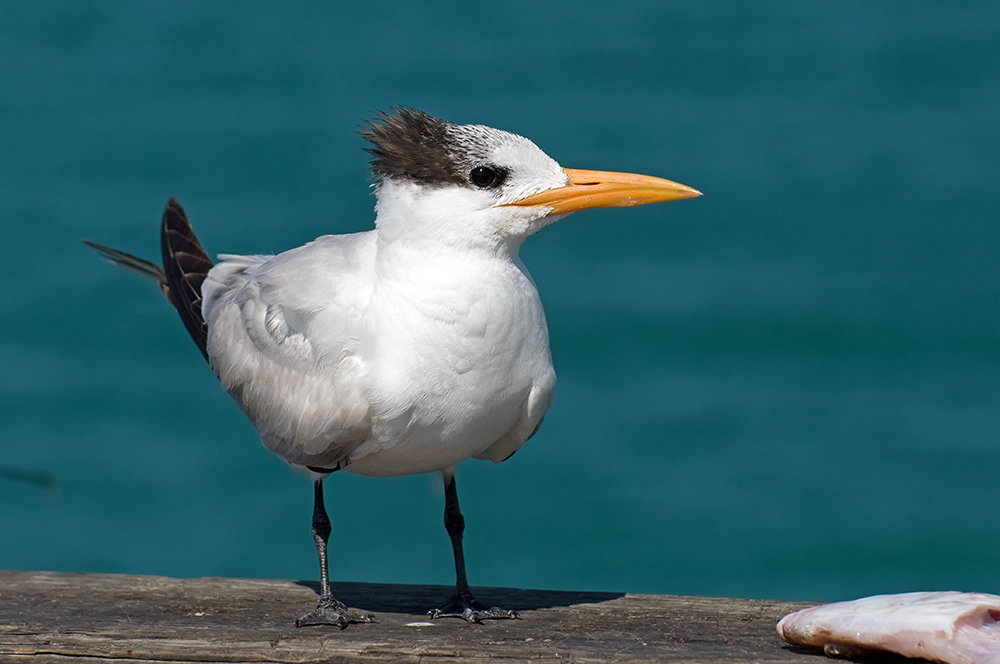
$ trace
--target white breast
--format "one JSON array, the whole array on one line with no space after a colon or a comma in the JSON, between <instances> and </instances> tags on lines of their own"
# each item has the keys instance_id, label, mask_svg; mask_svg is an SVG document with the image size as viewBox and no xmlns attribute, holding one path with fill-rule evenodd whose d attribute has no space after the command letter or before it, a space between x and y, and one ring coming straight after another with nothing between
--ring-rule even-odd
<instances>
[{"instance_id":1,"label":"white breast","mask_svg":"<svg viewBox=\"0 0 1000 664\"><path fill-rule=\"evenodd\" d=\"M365 350L373 407L372 438L352 453L350 471L373 475L392 475L423 472L448 467L474 455L500 461L512 454L536 429L549 405L555 381L544 314L535 288L522 265L496 258L456 261L442 256L399 271L406 279L396 279L392 270L380 270L369 311L369 332Z\"/></svg>"},{"instance_id":2,"label":"white breast","mask_svg":"<svg viewBox=\"0 0 1000 664\"><path fill-rule=\"evenodd\" d=\"M377 257L377 236L373 232L344 236L329 236L275 257L229 257L213 269L205 283L203 311L209 326L209 357L222 382L254 424L266 446L292 465L338 468L369 475L400 475L444 469L474 455L499 461L513 453L536 429L549 405L555 381L544 314L533 283L521 263L497 256L415 256L414 262L398 255L383 263Z\"/></svg>"}]
</instances>

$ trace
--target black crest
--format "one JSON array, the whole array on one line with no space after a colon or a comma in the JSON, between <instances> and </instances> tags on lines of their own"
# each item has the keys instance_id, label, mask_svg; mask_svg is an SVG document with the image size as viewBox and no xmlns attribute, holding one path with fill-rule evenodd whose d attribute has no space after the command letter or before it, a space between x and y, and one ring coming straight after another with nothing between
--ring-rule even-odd
<instances>
[{"instance_id":1,"label":"black crest","mask_svg":"<svg viewBox=\"0 0 1000 664\"><path fill-rule=\"evenodd\" d=\"M366 149L372 156L372 170L375 175L382 178L408 179L427 185L468 184L469 166L461 156L456 139L457 125L411 108L400 108L394 113L382 113L359 132L373 147Z\"/></svg>"}]
</instances>

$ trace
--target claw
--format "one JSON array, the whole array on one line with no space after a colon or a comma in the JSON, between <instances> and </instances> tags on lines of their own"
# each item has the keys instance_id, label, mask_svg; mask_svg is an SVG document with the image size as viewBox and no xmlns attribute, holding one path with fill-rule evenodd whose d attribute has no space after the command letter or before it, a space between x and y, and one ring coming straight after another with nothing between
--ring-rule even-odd
<instances>
[{"instance_id":1,"label":"claw","mask_svg":"<svg viewBox=\"0 0 1000 664\"><path fill-rule=\"evenodd\" d=\"M486 619L515 619L520 618L516 611L494 607L487 607L478 601L468 592L456 591L449 599L446 605L440 608L433 609L427 613L433 619L447 617L454 617L461 618L470 623L479 623Z\"/></svg>"},{"instance_id":2,"label":"claw","mask_svg":"<svg viewBox=\"0 0 1000 664\"><path fill-rule=\"evenodd\" d=\"M346 628L350 624L374 622L374 615L353 609L336 600L321 600L316 608L297 619L295 623L296 627L319 625L336 625L342 629Z\"/></svg>"}]
</instances>

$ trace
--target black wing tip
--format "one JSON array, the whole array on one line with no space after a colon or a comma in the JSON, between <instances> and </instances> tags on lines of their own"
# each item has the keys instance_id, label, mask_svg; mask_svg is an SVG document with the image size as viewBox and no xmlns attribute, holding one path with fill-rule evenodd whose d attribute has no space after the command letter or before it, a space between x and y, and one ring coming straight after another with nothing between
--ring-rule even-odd
<instances>
[{"instance_id":1,"label":"black wing tip","mask_svg":"<svg viewBox=\"0 0 1000 664\"><path fill-rule=\"evenodd\" d=\"M201 287L213 264L194 233L185 211L175 197L170 197L164 209L161 227L161 247L164 270L173 303L190 335L207 361L207 326L201 309L202 301Z\"/></svg>"},{"instance_id":2,"label":"black wing tip","mask_svg":"<svg viewBox=\"0 0 1000 664\"><path fill-rule=\"evenodd\" d=\"M185 229L190 230L191 226L186 213L184 209L176 198L171 196L165 205L162 220L163 226L178 224Z\"/></svg>"},{"instance_id":3,"label":"black wing tip","mask_svg":"<svg viewBox=\"0 0 1000 664\"><path fill-rule=\"evenodd\" d=\"M170 196L165 206L165 210L171 210L175 211L186 218L186 214L183 208L176 197Z\"/></svg>"}]
</instances>

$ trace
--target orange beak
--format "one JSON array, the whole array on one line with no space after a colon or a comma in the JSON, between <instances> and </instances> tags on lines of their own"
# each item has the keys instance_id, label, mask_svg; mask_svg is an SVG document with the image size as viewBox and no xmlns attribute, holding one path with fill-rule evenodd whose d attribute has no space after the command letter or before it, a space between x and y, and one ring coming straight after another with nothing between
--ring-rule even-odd
<instances>
[{"instance_id":1,"label":"orange beak","mask_svg":"<svg viewBox=\"0 0 1000 664\"><path fill-rule=\"evenodd\" d=\"M566 185L534 194L508 204L512 206L543 206L552 208L550 215L563 214L590 208L635 206L646 204L702 196L701 192L681 184L664 179L637 174L569 169L563 169L570 181Z\"/></svg>"}]
</instances>

